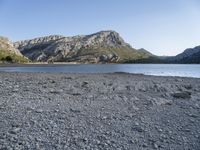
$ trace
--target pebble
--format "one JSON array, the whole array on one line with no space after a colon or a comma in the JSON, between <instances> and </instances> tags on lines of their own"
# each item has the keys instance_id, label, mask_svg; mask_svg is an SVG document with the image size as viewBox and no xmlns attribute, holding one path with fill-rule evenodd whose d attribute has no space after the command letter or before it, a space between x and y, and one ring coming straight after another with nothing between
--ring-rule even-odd
<instances>
[{"instance_id":1,"label":"pebble","mask_svg":"<svg viewBox=\"0 0 200 150\"><path fill-rule=\"evenodd\" d=\"M136 126L132 128L132 130L140 132L144 132L144 129L139 126Z\"/></svg>"},{"instance_id":2,"label":"pebble","mask_svg":"<svg viewBox=\"0 0 200 150\"><path fill-rule=\"evenodd\" d=\"M136 126L139 126L139 123L138 122L134 122L135 127Z\"/></svg>"},{"instance_id":3,"label":"pebble","mask_svg":"<svg viewBox=\"0 0 200 150\"><path fill-rule=\"evenodd\" d=\"M56 83L56 81L54 80L50 80L50 83Z\"/></svg>"},{"instance_id":4,"label":"pebble","mask_svg":"<svg viewBox=\"0 0 200 150\"><path fill-rule=\"evenodd\" d=\"M158 131L160 132L164 131L163 130L159 128Z\"/></svg>"},{"instance_id":5,"label":"pebble","mask_svg":"<svg viewBox=\"0 0 200 150\"><path fill-rule=\"evenodd\" d=\"M50 93L54 94L58 94L63 92L63 90L62 89L58 90L52 89L51 88Z\"/></svg>"},{"instance_id":6,"label":"pebble","mask_svg":"<svg viewBox=\"0 0 200 150\"><path fill-rule=\"evenodd\" d=\"M184 92L177 92L172 94L173 97L176 98L188 99L191 98L191 93L187 91L182 91Z\"/></svg>"},{"instance_id":7,"label":"pebble","mask_svg":"<svg viewBox=\"0 0 200 150\"><path fill-rule=\"evenodd\" d=\"M88 85L88 83L89 82L85 81L82 83L82 87L86 87L84 86Z\"/></svg>"},{"instance_id":8,"label":"pebble","mask_svg":"<svg viewBox=\"0 0 200 150\"><path fill-rule=\"evenodd\" d=\"M70 108L70 111L74 113L80 113L81 111L76 109Z\"/></svg>"},{"instance_id":9,"label":"pebble","mask_svg":"<svg viewBox=\"0 0 200 150\"><path fill-rule=\"evenodd\" d=\"M100 140L96 140L96 143L99 144L101 143Z\"/></svg>"},{"instance_id":10,"label":"pebble","mask_svg":"<svg viewBox=\"0 0 200 150\"><path fill-rule=\"evenodd\" d=\"M38 113L42 113L44 111L41 109L36 109L35 112Z\"/></svg>"},{"instance_id":11,"label":"pebble","mask_svg":"<svg viewBox=\"0 0 200 150\"><path fill-rule=\"evenodd\" d=\"M10 133L12 134L16 134L21 131L21 128L15 128L11 130Z\"/></svg>"},{"instance_id":12,"label":"pebble","mask_svg":"<svg viewBox=\"0 0 200 150\"><path fill-rule=\"evenodd\" d=\"M148 148L148 144L147 143L143 143L142 147L146 148L147 146Z\"/></svg>"},{"instance_id":13,"label":"pebble","mask_svg":"<svg viewBox=\"0 0 200 150\"><path fill-rule=\"evenodd\" d=\"M154 149L158 149L158 146L155 142L153 145Z\"/></svg>"},{"instance_id":14,"label":"pebble","mask_svg":"<svg viewBox=\"0 0 200 150\"><path fill-rule=\"evenodd\" d=\"M18 92L20 90L18 89L13 89L12 92Z\"/></svg>"}]
</instances>

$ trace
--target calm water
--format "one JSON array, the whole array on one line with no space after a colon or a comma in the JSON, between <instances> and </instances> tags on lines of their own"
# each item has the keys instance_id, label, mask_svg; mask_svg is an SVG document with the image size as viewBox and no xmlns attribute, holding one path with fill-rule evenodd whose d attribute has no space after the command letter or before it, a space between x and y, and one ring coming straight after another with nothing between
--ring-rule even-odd
<instances>
[{"instance_id":1,"label":"calm water","mask_svg":"<svg viewBox=\"0 0 200 150\"><path fill-rule=\"evenodd\" d=\"M59 73L108 73L119 72L136 73L148 75L169 76L174 76L191 77L195 77L200 78L200 65L187 65L167 64L108 64L98 65L94 64L96 65L39 65L27 66L7 67L0 67L0 71L7 72L38 72Z\"/></svg>"}]
</instances>

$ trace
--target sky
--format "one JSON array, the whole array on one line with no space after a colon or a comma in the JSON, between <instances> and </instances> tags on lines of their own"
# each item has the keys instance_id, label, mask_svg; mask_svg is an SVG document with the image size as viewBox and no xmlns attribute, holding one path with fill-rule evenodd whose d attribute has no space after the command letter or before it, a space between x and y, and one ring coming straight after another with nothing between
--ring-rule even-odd
<instances>
[{"instance_id":1,"label":"sky","mask_svg":"<svg viewBox=\"0 0 200 150\"><path fill-rule=\"evenodd\" d=\"M200 45L200 0L0 0L0 35L8 37L13 41L15 41L56 34L65 36L82 35L89 34L104 30L115 30L121 35L126 42L130 44L136 49L143 48L157 55L167 55L171 56L180 53L187 48L194 47Z\"/></svg>"}]
</instances>

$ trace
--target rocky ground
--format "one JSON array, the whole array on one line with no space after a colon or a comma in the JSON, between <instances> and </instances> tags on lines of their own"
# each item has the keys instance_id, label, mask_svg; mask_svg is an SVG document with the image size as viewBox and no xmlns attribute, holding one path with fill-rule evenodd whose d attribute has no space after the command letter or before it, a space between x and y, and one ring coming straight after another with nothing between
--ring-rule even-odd
<instances>
[{"instance_id":1,"label":"rocky ground","mask_svg":"<svg viewBox=\"0 0 200 150\"><path fill-rule=\"evenodd\" d=\"M118 73L114 74L56 74L34 73L0 73L0 150L23 149L44 149L48 150L61 149L79 150L80 149L124 150L128 149L143 150L159 149L174 150L200 150L200 79L167 77L158 77Z\"/></svg>"}]
</instances>

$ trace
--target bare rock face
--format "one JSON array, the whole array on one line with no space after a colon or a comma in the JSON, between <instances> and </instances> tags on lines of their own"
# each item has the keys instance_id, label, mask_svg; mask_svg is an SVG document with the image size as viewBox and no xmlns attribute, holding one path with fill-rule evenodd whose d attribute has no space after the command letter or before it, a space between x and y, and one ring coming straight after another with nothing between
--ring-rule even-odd
<instances>
[{"instance_id":1,"label":"bare rock face","mask_svg":"<svg viewBox=\"0 0 200 150\"><path fill-rule=\"evenodd\" d=\"M15 54L21 56L22 56L22 55L19 50L15 48L13 44L8 38L0 36L0 50L2 51L3 50L8 52L9 53Z\"/></svg>"},{"instance_id":2,"label":"bare rock face","mask_svg":"<svg viewBox=\"0 0 200 150\"><path fill-rule=\"evenodd\" d=\"M21 41L14 43L15 48L20 49L21 53L33 61L43 61L41 62L50 61L73 62L91 63L108 62L118 62L131 54L134 55L139 53L128 44L124 42L124 41L117 32L113 31L102 31L97 33L89 35L81 36L66 37L57 35L49 36L45 37L37 38L30 40Z\"/></svg>"}]
</instances>

